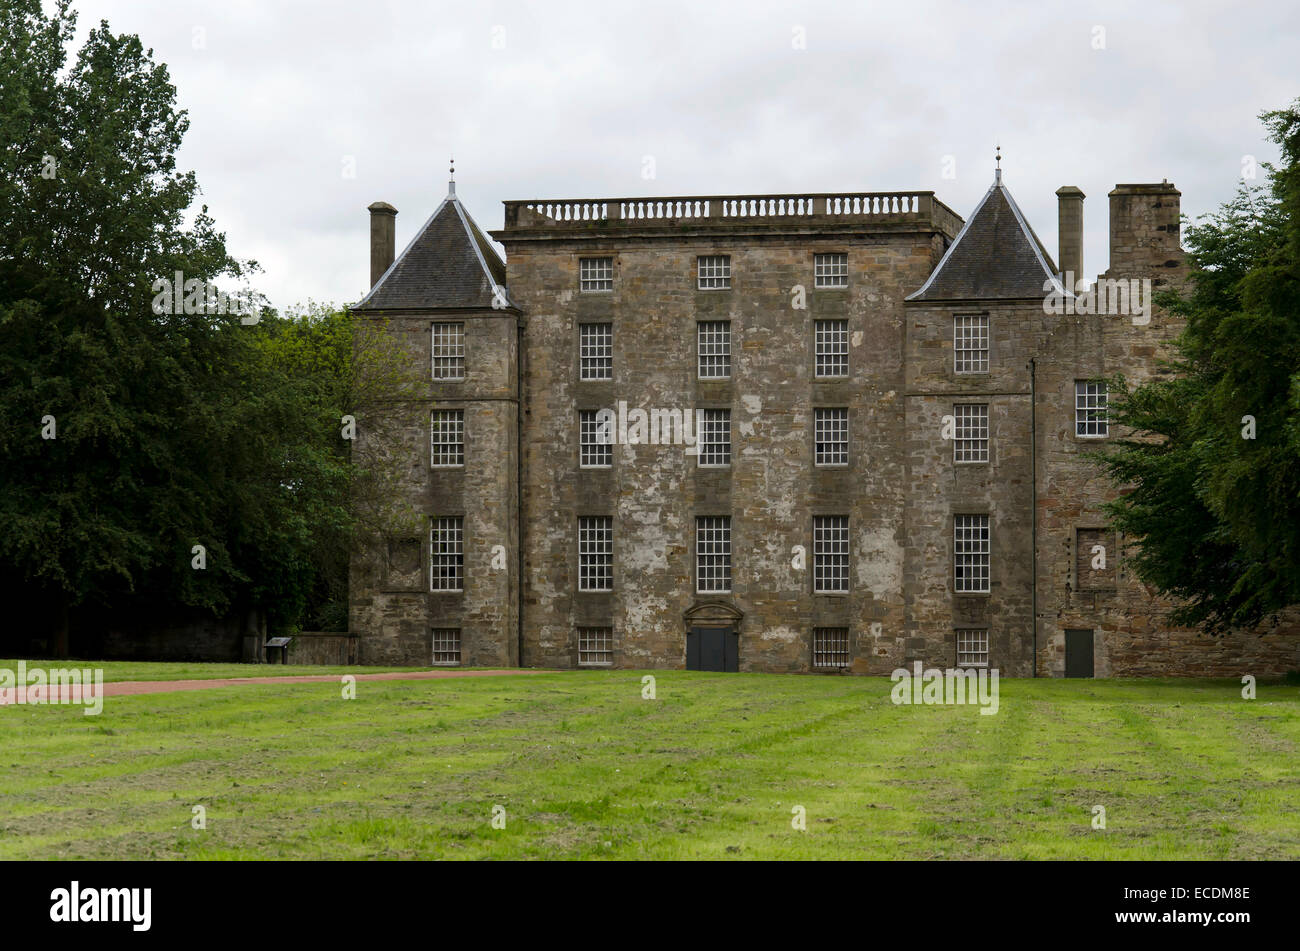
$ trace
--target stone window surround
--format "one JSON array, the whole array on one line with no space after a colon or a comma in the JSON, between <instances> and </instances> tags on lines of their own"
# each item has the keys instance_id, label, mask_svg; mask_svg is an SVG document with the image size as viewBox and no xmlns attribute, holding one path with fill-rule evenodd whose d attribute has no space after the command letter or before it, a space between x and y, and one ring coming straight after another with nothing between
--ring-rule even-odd
<instances>
[{"instance_id":1,"label":"stone window surround","mask_svg":"<svg viewBox=\"0 0 1300 951\"><path fill-rule=\"evenodd\" d=\"M962 508L951 511L948 521L948 537L951 545L948 577L951 596L955 598L987 598L991 596L994 579L992 568L992 542L993 528L992 513L988 509L978 510ZM988 566L988 590L958 590L956 582L957 557L956 530L957 519L964 517L982 517L987 519L988 531L988 551L986 555Z\"/></svg>"},{"instance_id":2,"label":"stone window surround","mask_svg":"<svg viewBox=\"0 0 1300 951\"><path fill-rule=\"evenodd\" d=\"M429 532L430 546L430 592L436 595L462 594L465 587L465 573L464 556L466 545L465 514L439 516L431 519ZM446 576L434 574L440 569L449 569L454 567L455 571L454 579L460 583L455 587L441 587L434 584L436 578ZM435 552L440 530L442 530L444 543L455 545L455 551L444 553Z\"/></svg>"},{"instance_id":3,"label":"stone window surround","mask_svg":"<svg viewBox=\"0 0 1300 951\"><path fill-rule=\"evenodd\" d=\"M989 376L995 361L995 354L992 315L988 310L963 309L950 311L951 320L950 327L952 346L951 358L947 362L948 373L953 378L965 378ZM984 369L976 370L958 370L956 362L957 348L957 320L964 317L984 317L986 322L985 350L986 358L986 365Z\"/></svg>"},{"instance_id":4,"label":"stone window surround","mask_svg":"<svg viewBox=\"0 0 1300 951\"><path fill-rule=\"evenodd\" d=\"M982 626L954 628L954 666L960 668L990 668L990 653L989 628ZM983 654L983 662L973 660L963 663L961 659L964 654ZM962 650L964 635L966 639L966 651Z\"/></svg>"},{"instance_id":5,"label":"stone window surround","mask_svg":"<svg viewBox=\"0 0 1300 951\"><path fill-rule=\"evenodd\" d=\"M732 594L734 587L735 579L734 575L732 519L730 515L716 515L702 516L696 515L692 551L694 563L695 591L696 595L713 595ZM726 576L727 583L725 587L701 588L701 559L700 544L702 531L717 533L714 544L720 545L725 542L725 554L711 553L707 557L718 560L710 566L710 575Z\"/></svg>"},{"instance_id":6,"label":"stone window surround","mask_svg":"<svg viewBox=\"0 0 1300 951\"><path fill-rule=\"evenodd\" d=\"M460 666L462 662L462 628L431 628L431 666ZM454 652L455 659L447 659ZM440 653L444 659L439 659Z\"/></svg>"},{"instance_id":7,"label":"stone window surround","mask_svg":"<svg viewBox=\"0 0 1300 951\"><path fill-rule=\"evenodd\" d=\"M814 274L814 280L813 285L815 290L847 291L849 287L849 255L847 249L843 250L822 250L813 252ZM843 259L844 271L842 275L838 274L839 262L828 260L833 257L839 257ZM843 283L824 284L820 282L825 277L836 279L843 278ZM819 267L824 268L824 273L819 271ZM819 262L818 258L827 259Z\"/></svg>"},{"instance_id":8,"label":"stone window surround","mask_svg":"<svg viewBox=\"0 0 1300 951\"><path fill-rule=\"evenodd\" d=\"M841 670L851 665L853 657L853 641L851 629L846 626L814 626L810 640L810 670L834 671ZM818 655L830 654L842 663L818 663ZM834 638L828 645L827 638ZM838 641L842 636L842 647ZM821 647L819 651L819 634Z\"/></svg>"},{"instance_id":9,"label":"stone window surround","mask_svg":"<svg viewBox=\"0 0 1300 951\"><path fill-rule=\"evenodd\" d=\"M581 383L609 383L613 381L613 355L614 321L609 319L599 320L579 319L576 324L577 336L576 348L578 357L576 380ZM603 364L604 356L600 351L607 345L609 349L609 376L584 376L584 356L589 356L592 363L600 360ZM598 331L594 329L588 334L583 335L586 328L607 328L607 337L604 330ZM593 351L589 354L584 354L584 343Z\"/></svg>"},{"instance_id":10,"label":"stone window surround","mask_svg":"<svg viewBox=\"0 0 1300 951\"><path fill-rule=\"evenodd\" d=\"M819 318L813 320L813 381L846 381L850 375L849 356L851 352L849 322L847 318ZM819 368L829 365L832 361L838 362L840 353L831 351L829 345L825 351L819 350L819 343L824 339L828 345L843 343L844 372L831 375L826 375L819 372ZM839 340L839 326L831 327L831 325L843 325L843 340Z\"/></svg>"},{"instance_id":11,"label":"stone window surround","mask_svg":"<svg viewBox=\"0 0 1300 951\"><path fill-rule=\"evenodd\" d=\"M1095 443L1110 439L1109 401L1108 383L1102 378L1077 378L1073 381L1071 405L1072 411L1070 432L1075 441L1081 443ZM1104 431L1094 434L1083 434L1079 433L1080 421L1079 413L1090 409L1094 412L1098 409L1105 409L1105 418L1099 423ZM1085 406L1080 406L1080 386L1093 386L1100 387L1099 393L1085 394ZM1102 398L1103 406L1088 406L1088 396L1098 396Z\"/></svg>"},{"instance_id":12,"label":"stone window surround","mask_svg":"<svg viewBox=\"0 0 1300 951\"><path fill-rule=\"evenodd\" d=\"M611 442L602 444L597 438L589 442L585 439L590 433L594 437L599 435L598 415L601 409L589 409L579 408L578 413L579 440L578 453L578 468L582 470L607 470L613 467L613 434L610 434ZM592 457L601 456L606 457L610 461L597 463L583 461L586 450L591 450ZM587 425L586 415L591 415L591 426Z\"/></svg>"},{"instance_id":13,"label":"stone window surround","mask_svg":"<svg viewBox=\"0 0 1300 951\"><path fill-rule=\"evenodd\" d=\"M616 262L614 253L594 253L585 250L578 258L579 292L585 294L593 293L602 294L612 293L614 289L614 276L616 269ZM587 287L583 285L589 281L602 284L608 282L609 287ZM602 262L608 262L608 271L606 271Z\"/></svg>"},{"instance_id":14,"label":"stone window surround","mask_svg":"<svg viewBox=\"0 0 1300 951\"><path fill-rule=\"evenodd\" d=\"M953 414L955 427L953 437L953 464L959 466L988 466L991 462L992 448L990 402L971 402L963 400L953 404ZM974 454L983 458L962 458L963 454L968 456Z\"/></svg>"},{"instance_id":15,"label":"stone window surround","mask_svg":"<svg viewBox=\"0 0 1300 951\"><path fill-rule=\"evenodd\" d=\"M843 469L851 467L851 417L850 408L845 406L813 406L813 436L812 456L814 469ZM843 446L844 462L818 462L818 445L828 445ZM841 435L838 425L839 418L843 419L842 441L837 439L833 441L821 438L828 433L819 428L819 422L823 424L825 429L833 429L836 436ZM842 414L842 417L832 416L834 414Z\"/></svg>"},{"instance_id":16,"label":"stone window surround","mask_svg":"<svg viewBox=\"0 0 1300 951\"><path fill-rule=\"evenodd\" d=\"M728 252L702 252L696 255L695 264L696 281L695 288L697 292L728 291L733 289L733 282L732 255ZM703 286L704 281L726 281L716 286ZM704 274L705 266L718 269L716 273ZM707 266L706 261L710 262Z\"/></svg>"},{"instance_id":17,"label":"stone window surround","mask_svg":"<svg viewBox=\"0 0 1300 951\"><path fill-rule=\"evenodd\" d=\"M812 593L818 597L844 598L850 596L852 587L852 546L851 519L840 510L826 514L813 514L810 533L812 543L809 550L812 555ZM844 589L822 589L818 587L819 559L830 559L844 558ZM835 536L842 526L843 532L842 542L846 550L842 553L833 550L819 551L818 533L819 521L822 525L823 545L830 549L837 547L841 540ZM830 563L823 568L826 575L838 576L838 570Z\"/></svg>"},{"instance_id":18,"label":"stone window surround","mask_svg":"<svg viewBox=\"0 0 1300 951\"><path fill-rule=\"evenodd\" d=\"M618 642L615 625L611 624L595 625L584 624L575 626L575 666L582 668L605 668L615 666ZM584 655L592 655L585 662ZM606 659L591 659L602 656Z\"/></svg>"}]
</instances>

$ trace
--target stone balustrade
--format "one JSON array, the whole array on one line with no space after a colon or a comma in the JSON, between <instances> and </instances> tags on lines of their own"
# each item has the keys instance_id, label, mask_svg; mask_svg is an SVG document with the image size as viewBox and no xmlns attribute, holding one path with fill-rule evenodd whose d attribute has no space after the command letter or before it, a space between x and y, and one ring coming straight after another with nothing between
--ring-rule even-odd
<instances>
[{"instance_id":1,"label":"stone balustrade","mask_svg":"<svg viewBox=\"0 0 1300 951\"><path fill-rule=\"evenodd\" d=\"M801 224L905 222L932 223L950 232L960 227L961 219L929 191L898 192L643 198L571 199L505 201L505 229L509 231L582 229L593 227L642 227L690 225Z\"/></svg>"}]
</instances>

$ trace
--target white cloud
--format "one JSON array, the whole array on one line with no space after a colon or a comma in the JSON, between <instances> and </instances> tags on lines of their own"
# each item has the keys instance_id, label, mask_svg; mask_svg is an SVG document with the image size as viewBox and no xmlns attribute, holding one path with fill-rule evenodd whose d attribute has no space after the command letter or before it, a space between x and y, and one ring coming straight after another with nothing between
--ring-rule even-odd
<instances>
[{"instance_id":1,"label":"white cloud","mask_svg":"<svg viewBox=\"0 0 1300 951\"><path fill-rule=\"evenodd\" d=\"M1085 266L1090 273L1104 269L1107 256L1107 193L1117 182L1172 180L1182 189L1184 212L1207 212L1232 195L1244 153L1274 159L1255 115L1298 94L1290 68L1300 11L1283 0L1241 9L1208 3L937 4L745 3L709 5L668 0L651 4L350 2L80 0L80 33L106 18L115 31L136 33L168 65L192 124L179 163L196 171L206 201L236 256L258 258L265 268L257 283L279 307L308 298L351 302L363 295L368 275L367 204L383 199L397 206L399 249L445 194L448 157L456 155L458 192L483 227L499 228L505 199L930 189L960 214L968 214L991 180L994 140L1002 142L1006 182L1049 249L1055 251L1057 186L1072 183L1085 190ZM955 156L957 179L942 179L943 156ZM640 177L645 155L655 156L656 180ZM1106 49L1093 49L1094 27L1105 27ZM793 28L803 28L807 49L793 48ZM341 174L347 156L355 157L356 178ZM194 49L194 28L205 30L205 49Z\"/></svg>"}]
</instances>

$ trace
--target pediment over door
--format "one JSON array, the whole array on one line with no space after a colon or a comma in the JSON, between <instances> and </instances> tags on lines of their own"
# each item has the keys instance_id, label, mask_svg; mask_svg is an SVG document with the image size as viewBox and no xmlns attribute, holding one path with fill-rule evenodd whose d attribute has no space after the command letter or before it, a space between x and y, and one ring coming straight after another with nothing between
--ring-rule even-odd
<instances>
[{"instance_id":1,"label":"pediment over door","mask_svg":"<svg viewBox=\"0 0 1300 951\"><path fill-rule=\"evenodd\" d=\"M706 627L725 627L738 626L745 614L730 603L722 601L700 601L691 606L683 615L687 626Z\"/></svg>"}]
</instances>

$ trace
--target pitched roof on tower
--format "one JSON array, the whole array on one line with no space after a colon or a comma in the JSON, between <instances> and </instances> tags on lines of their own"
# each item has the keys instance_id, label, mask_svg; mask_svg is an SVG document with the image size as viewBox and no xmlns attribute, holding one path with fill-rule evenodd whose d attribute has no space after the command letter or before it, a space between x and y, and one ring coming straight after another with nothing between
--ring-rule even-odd
<instances>
[{"instance_id":1,"label":"pitched roof on tower","mask_svg":"<svg viewBox=\"0 0 1300 951\"><path fill-rule=\"evenodd\" d=\"M996 171L994 182L925 283L904 300L917 301L1042 298L1045 294L1044 283L1048 281L1062 294L1066 293L1058 277L1056 266L1002 182L1000 168Z\"/></svg>"},{"instance_id":2,"label":"pitched roof on tower","mask_svg":"<svg viewBox=\"0 0 1300 951\"><path fill-rule=\"evenodd\" d=\"M447 196L365 297L356 305L356 309L467 309L493 306L494 288L499 287L507 306L514 307L505 288L506 265L458 199L452 179Z\"/></svg>"}]
</instances>

